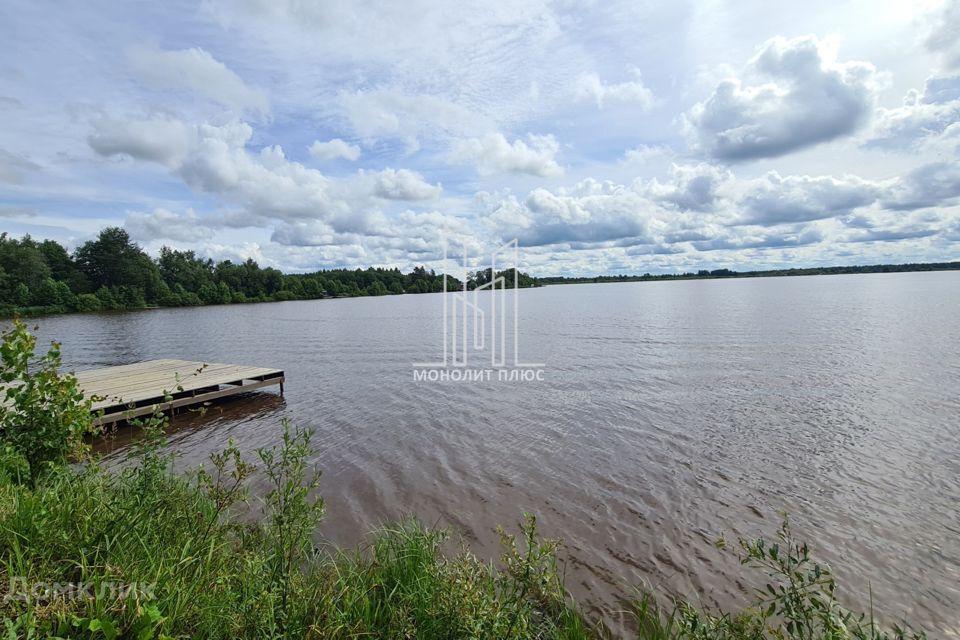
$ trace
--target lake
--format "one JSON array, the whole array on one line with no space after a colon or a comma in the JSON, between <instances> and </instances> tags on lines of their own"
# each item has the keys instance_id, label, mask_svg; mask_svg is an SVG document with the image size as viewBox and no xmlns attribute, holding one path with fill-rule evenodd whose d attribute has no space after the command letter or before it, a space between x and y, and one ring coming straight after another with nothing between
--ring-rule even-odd
<instances>
[{"instance_id":1,"label":"lake","mask_svg":"<svg viewBox=\"0 0 960 640\"><path fill-rule=\"evenodd\" d=\"M646 583L727 606L746 604L751 584L733 554L714 548L716 538L775 534L781 510L789 512L794 529L839 574L844 599L865 609L871 588L877 610L924 625L936 635L960 635L960 272L938 272L553 286L519 291L518 333L522 359L545 363L542 381L414 382L412 363L439 357L443 293L52 317L38 319L40 337L62 340L65 363L78 370L157 358L182 358L283 368L287 376L285 397L263 392L214 406L206 415L177 415L171 438L182 468L195 467L232 437L246 453L279 442L281 417L313 429L328 514L317 539L355 546L378 524L415 512L423 521L454 526L481 557L497 554L496 524L515 525L524 510L536 513L546 534L563 538L568 588L613 624L633 584ZM129 431L104 448L121 457Z\"/></svg>"}]
</instances>

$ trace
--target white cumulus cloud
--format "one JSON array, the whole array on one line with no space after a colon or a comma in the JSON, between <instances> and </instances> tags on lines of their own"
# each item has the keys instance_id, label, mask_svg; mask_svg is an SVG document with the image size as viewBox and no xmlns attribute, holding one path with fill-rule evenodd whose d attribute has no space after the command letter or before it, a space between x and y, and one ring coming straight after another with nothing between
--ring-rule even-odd
<instances>
[{"instance_id":1,"label":"white cumulus cloud","mask_svg":"<svg viewBox=\"0 0 960 640\"><path fill-rule=\"evenodd\" d=\"M696 165L671 165L671 182L662 183L656 179L651 180L646 190L652 200L666 206L685 211L710 211L715 208L721 197L720 190L734 178L731 172L711 164L701 163Z\"/></svg>"},{"instance_id":2,"label":"white cumulus cloud","mask_svg":"<svg viewBox=\"0 0 960 640\"><path fill-rule=\"evenodd\" d=\"M123 225L135 241L146 242L161 239L166 239L184 242L194 242L213 238L213 229L200 221L192 209L188 209L185 214L179 214L164 208L158 208L151 212L133 212L128 214Z\"/></svg>"},{"instance_id":3,"label":"white cumulus cloud","mask_svg":"<svg viewBox=\"0 0 960 640\"><path fill-rule=\"evenodd\" d=\"M699 148L708 155L728 162L779 156L853 133L868 120L873 107L876 71L872 64L858 61L838 62L828 46L813 35L788 40L781 37L768 40L746 66L745 76L757 79L752 85L739 78L730 78L719 83L707 100L696 105L686 116Z\"/></svg>"},{"instance_id":4,"label":"white cumulus cloud","mask_svg":"<svg viewBox=\"0 0 960 640\"><path fill-rule=\"evenodd\" d=\"M365 140L373 140L379 138L398 139L404 142L411 151L419 148L419 136L440 137L447 135L464 135L479 129L489 129L492 125L486 117L471 109L441 96L414 94L408 94L394 89L380 89L371 91L344 92L339 97L340 110L356 135Z\"/></svg>"},{"instance_id":5,"label":"white cumulus cloud","mask_svg":"<svg viewBox=\"0 0 960 640\"><path fill-rule=\"evenodd\" d=\"M315 141L309 148L309 152L312 157L318 160L327 161L342 158L349 161L355 161L359 159L361 155L361 150L359 146L348 143L338 137L325 142Z\"/></svg>"},{"instance_id":6,"label":"white cumulus cloud","mask_svg":"<svg viewBox=\"0 0 960 640\"><path fill-rule=\"evenodd\" d=\"M454 144L450 157L455 161L468 164L473 164L481 175L489 175L497 173L513 173L526 174L544 177L562 175L563 169L556 160L559 144L553 135L528 135L526 140L518 139L512 143L501 133L491 133L479 138L473 138L459 141Z\"/></svg>"},{"instance_id":7,"label":"white cumulus cloud","mask_svg":"<svg viewBox=\"0 0 960 640\"><path fill-rule=\"evenodd\" d=\"M948 147L960 144L960 82L960 76L928 78L922 91L912 89L905 97L903 106L892 109L881 109L864 147L898 151L914 151L927 146L938 147L942 145Z\"/></svg>"},{"instance_id":8,"label":"white cumulus cloud","mask_svg":"<svg viewBox=\"0 0 960 640\"><path fill-rule=\"evenodd\" d=\"M407 169L389 169L373 172L361 170L352 176L332 178L315 169L290 160L279 145L264 147L254 154L247 148L254 132L246 122L236 121L221 126L206 124L188 126L173 120L162 120L159 128L154 120L115 120L109 121L108 133L100 132L91 136L90 145L103 156L127 155L137 159L165 164L195 191L214 195L234 208L227 214L178 220L182 223L216 228L267 227L283 228L274 235L282 240L293 236L330 237L332 244L335 234L379 235L385 232L385 218L381 207L390 201L421 201L435 199L443 193L441 185L428 183L420 173ZM142 235L158 237L165 223L174 221L169 212L161 210L152 214L130 214L127 219L128 225ZM162 146L155 131L165 128L181 133L174 145ZM195 233L182 230L170 233Z\"/></svg>"},{"instance_id":9,"label":"white cumulus cloud","mask_svg":"<svg viewBox=\"0 0 960 640\"><path fill-rule=\"evenodd\" d=\"M396 170L388 168L377 174L374 189L374 194L379 197L394 200L405 200L409 201L434 199L442 193L441 185L432 185L426 182L421 174L407 169Z\"/></svg>"},{"instance_id":10,"label":"white cumulus cloud","mask_svg":"<svg viewBox=\"0 0 960 640\"><path fill-rule=\"evenodd\" d=\"M161 89L187 90L219 103L239 110L248 109L264 113L268 108L267 96L263 91L250 87L234 72L204 49L198 47L179 50L166 50L143 47L131 49L129 56L130 65L137 76L148 85Z\"/></svg>"},{"instance_id":11,"label":"white cumulus cloud","mask_svg":"<svg viewBox=\"0 0 960 640\"><path fill-rule=\"evenodd\" d=\"M933 28L929 35L926 43L929 49L942 55L946 68L951 69L960 68L960 0L948 0L938 15Z\"/></svg>"},{"instance_id":12,"label":"white cumulus cloud","mask_svg":"<svg viewBox=\"0 0 960 640\"><path fill-rule=\"evenodd\" d=\"M604 83L596 72L580 74L575 84L575 94L579 100L587 100L595 102L598 108L603 108L605 104L618 103L635 104L641 109L648 109L654 104L654 97L652 91L643 84L638 70L632 70L635 80L618 83Z\"/></svg>"},{"instance_id":13,"label":"white cumulus cloud","mask_svg":"<svg viewBox=\"0 0 960 640\"><path fill-rule=\"evenodd\" d=\"M96 123L93 131L88 138L88 143L98 153L105 156L124 154L136 159L152 161L171 166L178 166L185 158L195 140L195 128L187 125L177 119L166 116L153 116L140 119L103 118Z\"/></svg>"},{"instance_id":14,"label":"white cumulus cloud","mask_svg":"<svg viewBox=\"0 0 960 640\"><path fill-rule=\"evenodd\" d=\"M853 176L842 177L793 175L784 177L775 172L770 172L761 178L748 182L746 191L737 204L739 215L737 222L741 224L770 225L805 222L848 215L857 209L874 203L884 191L883 185Z\"/></svg>"}]
</instances>

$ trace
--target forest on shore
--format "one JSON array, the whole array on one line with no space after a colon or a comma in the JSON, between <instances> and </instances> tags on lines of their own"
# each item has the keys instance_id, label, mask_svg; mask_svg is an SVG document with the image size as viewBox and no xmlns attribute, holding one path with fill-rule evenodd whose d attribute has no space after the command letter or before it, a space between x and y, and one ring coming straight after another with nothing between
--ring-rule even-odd
<instances>
[{"instance_id":1,"label":"forest on shore","mask_svg":"<svg viewBox=\"0 0 960 640\"><path fill-rule=\"evenodd\" d=\"M190 251L163 247L156 258L149 256L121 227L109 227L71 252L54 240L36 241L28 235L17 239L0 232L0 317L169 307L441 292L444 288L444 275L419 265L406 274L396 268L330 269L307 273L286 274L273 267L262 267L252 258L240 263L227 260L216 262ZM671 274L603 275L584 277L534 277L510 268L496 273L508 286L533 287L546 285L720 278L762 277L948 270L960 270L960 261L952 262L819 267L750 271L720 269ZM471 290L490 282L494 276L488 267L469 274L466 287ZM447 273L447 290L461 289L463 282Z\"/></svg>"},{"instance_id":2,"label":"forest on shore","mask_svg":"<svg viewBox=\"0 0 960 640\"><path fill-rule=\"evenodd\" d=\"M83 312L186 306L437 292L443 291L444 275L420 266L405 274L396 268L336 269L297 274L285 274L275 268L259 266L252 258L240 263L227 260L217 262L194 253L163 247L158 258L152 258L119 226L102 229L97 238L80 245L71 255L64 246L53 240L36 241L28 235L20 239L11 238L5 233L0 234L0 316L35 315L76 311ZM484 284L493 277L488 268L471 274L467 282L469 290ZM533 286L536 280L520 272L517 276L519 287ZM462 287L462 281L448 274L447 287L452 290ZM513 269L496 272L511 284L514 278Z\"/></svg>"},{"instance_id":3,"label":"forest on shore","mask_svg":"<svg viewBox=\"0 0 960 640\"><path fill-rule=\"evenodd\" d=\"M573 284L670 280L775 277L798 276L854 274L960 270L960 261L954 262L887 264L844 266L833 266L743 271L737 271L725 268L712 270L703 269L693 272L671 274L609 275L578 277L538 277L537 282L542 285L553 284Z\"/></svg>"}]
</instances>

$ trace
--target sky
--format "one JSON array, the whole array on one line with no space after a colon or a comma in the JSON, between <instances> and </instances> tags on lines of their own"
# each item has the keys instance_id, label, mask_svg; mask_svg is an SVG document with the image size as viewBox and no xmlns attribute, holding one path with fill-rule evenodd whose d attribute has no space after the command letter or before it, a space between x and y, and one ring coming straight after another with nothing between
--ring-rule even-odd
<instances>
[{"instance_id":1,"label":"sky","mask_svg":"<svg viewBox=\"0 0 960 640\"><path fill-rule=\"evenodd\" d=\"M151 254L166 245L222 260L251 259L292 273L328 268L441 266L444 244L475 257L517 238L522 269L538 276L684 272L704 268L758 268L960 260L960 0L842 2L543 0L438 1L205 0L197 3L1 1L0 23L0 232L58 240L72 249L109 225L121 225Z\"/></svg>"}]
</instances>

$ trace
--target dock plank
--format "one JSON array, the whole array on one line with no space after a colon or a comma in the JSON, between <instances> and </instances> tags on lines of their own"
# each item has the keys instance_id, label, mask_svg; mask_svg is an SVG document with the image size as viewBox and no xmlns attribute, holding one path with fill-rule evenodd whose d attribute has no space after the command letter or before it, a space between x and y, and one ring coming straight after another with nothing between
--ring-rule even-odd
<instances>
[{"instance_id":1,"label":"dock plank","mask_svg":"<svg viewBox=\"0 0 960 640\"><path fill-rule=\"evenodd\" d=\"M141 362L124 365L112 366L96 369L79 371L74 373L78 378L87 381L94 381L104 379L109 380L125 375L132 375L140 371L161 370L165 368L174 368L182 365L189 361L170 359L157 360Z\"/></svg>"},{"instance_id":2,"label":"dock plank","mask_svg":"<svg viewBox=\"0 0 960 640\"><path fill-rule=\"evenodd\" d=\"M200 403L276 384L283 390L284 372L279 369L231 364L168 359L162 359L77 372L78 385L88 399L98 398L92 405L94 412L105 411L103 416L95 415L95 423L100 424L151 413L156 406L169 410Z\"/></svg>"},{"instance_id":3,"label":"dock plank","mask_svg":"<svg viewBox=\"0 0 960 640\"><path fill-rule=\"evenodd\" d=\"M249 375L264 375L274 371L270 369L213 363L208 364L187 362L181 362L181 364L158 371L144 371L109 379L105 379L89 382L78 374L78 381L83 389L89 394L96 394L101 395L105 391L113 392L128 388L160 386L171 392L175 391L177 385L187 384L194 380L210 380L218 378L227 373L231 374L241 371L245 372L250 371ZM180 377L179 384L177 377L178 373ZM257 371L266 372L261 374Z\"/></svg>"},{"instance_id":4,"label":"dock plank","mask_svg":"<svg viewBox=\"0 0 960 640\"><path fill-rule=\"evenodd\" d=\"M244 380L259 380L265 376L253 375L238 372L232 375L209 378L198 377L183 381L178 388L172 384L160 385L140 385L94 394L99 398L103 398L94 403L94 408L98 409L102 407L141 401L153 398L163 399L165 392L171 395L193 392L211 387L226 385L243 386Z\"/></svg>"}]
</instances>

